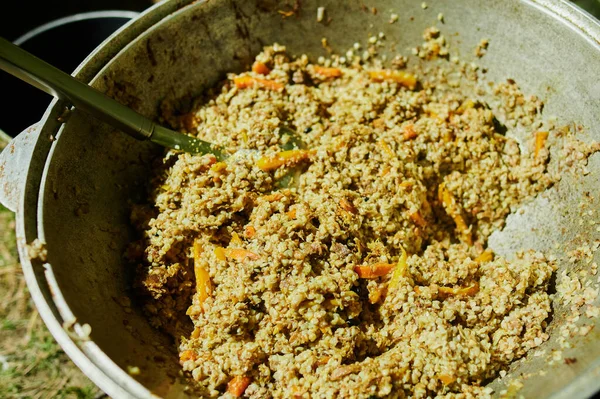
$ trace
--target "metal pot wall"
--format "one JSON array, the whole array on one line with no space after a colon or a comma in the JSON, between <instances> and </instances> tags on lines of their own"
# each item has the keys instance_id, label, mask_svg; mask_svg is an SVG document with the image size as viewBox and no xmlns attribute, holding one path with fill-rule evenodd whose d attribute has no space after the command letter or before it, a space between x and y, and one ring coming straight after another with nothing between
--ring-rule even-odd
<instances>
[{"instance_id":1,"label":"metal pot wall","mask_svg":"<svg viewBox=\"0 0 600 399\"><path fill-rule=\"evenodd\" d=\"M323 36L338 53L382 30L396 49L387 51L388 56L419 44L423 30L437 22L437 14L441 12L452 52L467 61L473 60L473 50L482 38L490 39L490 50L479 62L492 80L516 79L524 91L544 98L546 115L556 115L560 121L574 121L586 127L581 138L600 140L600 27L596 21L563 1L540 0L491 2L462 0L432 4L424 11L419 1L370 1L366 11L362 1L304 0L293 16L285 19L279 11L293 10L289 3L274 1L213 0L196 2L172 0L155 6L108 39L75 71L78 77L149 117L157 117L158 106L162 100L177 100L182 105L222 79L226 72L246 69L263 45L277 42L286 45L292 54L306 53L312 58L327 54L320 43ZM151 159L162 151L150 144L137 142L76 110L65 116L63 102L54 100L39 125L20 135L0 156L0 198L17 213L17 230L20 256L30 291L43 319L59 343L78 366L111 397L186 396L174 347L167 337L151 327L138 307L130 285L131 274L122 256L133 235L128 219L131 202L143 197ZM596 228L578 224L569 214L585 191L600 199L600 157L591 157L588 177L565 178L542 199L533 203L526 216L510 218L506 229L491 242L495 251L503 255L522 248L547 249L556 239L567 240L579 233L590 238ZM600 328L595 328L587 338L578 340L568 356L578 358L577 363L548 366L542 358L530 357L514 365L515 374L547 368L547 375L529 378L520 392L527 397L571 398L588 396L600 388ZM27 244L37 239L45 242L48 253L46 259L30 258ZM328 25L316 22L317 7L325 7L332 20ZM551 328L551 338L544 346L548 351L555 347L559 329ZM550 327L560 325L566 312L557 307ZM400 21L389 25L390 9L400 15ZM493 381L491 385L499 391L507 381ZM91 326L90 340L85 338L84 322ZM559 261L564 268L571 264Z\"/></svg>"}]
</instances>

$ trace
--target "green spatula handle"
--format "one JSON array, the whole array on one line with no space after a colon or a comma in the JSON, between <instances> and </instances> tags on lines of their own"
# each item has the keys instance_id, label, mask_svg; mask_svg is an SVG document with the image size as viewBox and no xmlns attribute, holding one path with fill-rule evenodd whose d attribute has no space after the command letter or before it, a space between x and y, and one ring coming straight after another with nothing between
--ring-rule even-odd
<instances>
[{"instance_id":1,"label":"green spatula handle","mask_svg":"<svg viewBox=\"0 0 600 399\"><path fill-rule=\"evenodd\" d=\"M163 146L193 153L214 153L220 160L222 156L220 149L207 142L161 127L142 115L110 98L106 95L79 81L6 40L0 37L0 68L51 95L67 100L77 108L90 114L137 139L144 140L148 139Z\"/></svg>"}]
</instances>

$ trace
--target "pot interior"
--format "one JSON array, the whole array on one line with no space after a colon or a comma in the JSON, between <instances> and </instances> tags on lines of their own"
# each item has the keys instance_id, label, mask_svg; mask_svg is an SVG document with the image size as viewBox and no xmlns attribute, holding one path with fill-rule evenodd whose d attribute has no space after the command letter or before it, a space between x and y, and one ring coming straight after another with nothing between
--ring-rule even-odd
<instances>
[{"instance_id":1,"label":"pot interior","mask_svg":"<svg viewBox=\"0 0 600 399\"><path fill-rule=\"evenodd\" d=\"M564 124L573 122L584 127L579 136L584 140L600 140L600 82L595 71L600 70L600 48L574 27L538 4L528 1L491 2L461 0L431 4L425 9L416 1L359 1L341 2L330 0L291 2L230 0L195 2L171 15L132 42L103 69L92 85L151 118L157 118L161 101L174 101L183 112L190 104L190 100L223 79L227 73L245 70L264 46L277 42L286 46L291 55L307 54L313 60L329 54L322 44L323 37L334 51L343 55L356 41L365 44L369 36L383 32L387 39L380 53L391 59L397 53L410 56L410 49L422 43L422 32L428 27L437 25L449 41L450 53L468 62L475 61L486 70L485 79L497 82L513 78L525 93L539 96L545 102L544 117L555 117ZM140 368L134 377L154 394L166 397L185 395L178 380L180 371L174 346L169 338L149 325L131 287L132 267L123 259L127 244L136 238L128 220L132 204L143 200L153 160L162 151L149 143L140 143L75 110L61 130L47 163L40 201L40 237L47 243L48 261L66 305L60 308L64 318L67 306L80 323L90 324L92 343L81 343L82 348L94 344L122 369ZM599 156L591 156L588 176L565 176L559 184L523 207L524 213L511 216L505 229L490 240L496 252L509 256L519 249L553 250L556 243L565 244L555 251L562 271L590 265L567 262L566 248L578 239L594 241L597 227L580 221L579 205L583 198L600 198L600 173ZM565 358L578 359L570 364L561 361L549 366L547 356L529 356L513 365L510 376L546 370L545 376L535 375L523 381L522 395L540 397L568 395L567 386L586 392L599 384L577 381L577 376L598 364L600 329L593 329L588 335L574 338L572 349L561 349ZM541 347L548 353L559 348L560 327L569 312L557 304L549 329L552 338ZM484 37L490 44L486 56L476 59L474 49ZM317 7L325 7L329 23L317 23ZM491 382L498 393L511 379ZM111 376L110 365L94 362ZM389 23L391 13L399 14L398 22ZM278 11L295 11L288 18ZM422 62L412 55L408 64ZM582 320L581 324L596 324L596 320ZM443 23L438 20L438 13L443 13Z\"/></svg>"}]
</instances>

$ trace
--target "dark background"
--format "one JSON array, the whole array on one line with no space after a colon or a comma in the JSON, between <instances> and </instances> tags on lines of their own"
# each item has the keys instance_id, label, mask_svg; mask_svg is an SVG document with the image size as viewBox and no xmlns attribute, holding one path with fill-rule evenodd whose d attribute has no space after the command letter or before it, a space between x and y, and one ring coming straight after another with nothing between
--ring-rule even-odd
<instances>
[{"instance_id":1,"label":"dark background","mask_svg":"<svg viewBox=\"0 0 600 399\"><path fill-rule=\"evenodd\" d=\"M21 44L24 49L67 73L74 71L84 58L90 53L107 37L130 19L123 17L104 17L63 23L31 38ZM98 11L114 10L140 12L153 4L151 0L60 0L33 1L19 0L4 0L0 5L0 36L8 40L13 41L43 24L77 14ZM12 76L0 71L0 87L2 91L0 98L0 130L13 137L31 125L39 121L51 100L51 96L32 87Z\"/></svg>"},{"instance_id":2,"label":"dark background","mask_svg":"<svg viewBox=\"0 0 600 399\"><path fill-rule=\"evenodd\" d=\"M43 1L37 0L32 1L22 0L2 0L0 3L0 36L11 41L22 35L32 29L47 22L70 15L85 12L101 10L122 10L141 11L147 8L154 3L150 0L47 0Z\"/></svg>"}]
</instances>

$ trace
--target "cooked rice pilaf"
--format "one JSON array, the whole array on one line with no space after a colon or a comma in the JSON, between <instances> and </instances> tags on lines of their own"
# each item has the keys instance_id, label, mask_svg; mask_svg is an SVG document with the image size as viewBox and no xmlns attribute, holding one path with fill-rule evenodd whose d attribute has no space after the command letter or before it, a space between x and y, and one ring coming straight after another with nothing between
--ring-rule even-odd
<instances>
[{"instance_id":1,"label":"cooked rice pilaf","mask_svg":"<svg viewBox=\"0 0 600 399\"><path fill-rule=\"evenodd\" d=\"M401 69L373 69L360 64L325 66L310 63L306 56L290 60L282 46L265 47L249 72L230 76L209 99L200 99L190 114L177 115L165 104L164 115L169 124L222 146L232 155L224 162L211 155L197 156L172 151L158 161L149 204L136 206L131 216L143 237L131 246L129 255L137 263L137 286L152 324L169 332L178 341L181 365L196 381L200 394L211 397L288 398L488 397L492 391L484 386L515 360L547 340L546 321L552 309L547 287L556 266L539 253L521 253L509 262L486 248L489 235L503 227L506 217L522 203L551 186L558 179L548 172L548 132L540 129L541 101L524 96L513 81L493 86L494 110L441 73L413 74ZM526 132L531 139L520 144L510 133L514 128Z\"/></svg>"}]
</instances>

